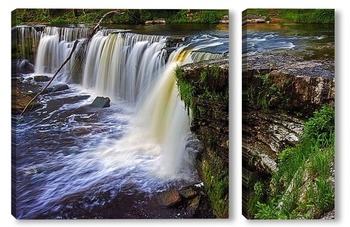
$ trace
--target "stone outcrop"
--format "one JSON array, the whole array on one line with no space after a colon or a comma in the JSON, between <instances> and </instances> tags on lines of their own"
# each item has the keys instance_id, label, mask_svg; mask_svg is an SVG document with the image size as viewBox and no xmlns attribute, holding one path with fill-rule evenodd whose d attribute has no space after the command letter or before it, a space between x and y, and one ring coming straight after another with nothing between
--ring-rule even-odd
<instances>
[{"instance_id":1,"label":"stone outcrop","mask_svg":"<svg viewBox=\"0 0 350 227\"><path fill-rule=\"evenodd\" d=\"M110 99L107 97L103 97L97 96L99 97L96 97L94 101L90 104L90 106L100 108L105 108L110 106Z\"/></svg>"},{"instance_id":2,"label":"stone outcrop","mask_svg":"<svg viewBox=\"0 0 350 227\"><path fill-rule=\"evenodd\" d=\"M290 64L290 67L279 67L276 69L269 69L257 68L249 69L243 73L243 78L242 99L243 103L242 122L242 134L243 196L243 213L249 218L249 205L250 195L255 182L260 181L265 182L278 167L278 157L281 151L288 147L295 145L298 141L303 131L303 124L306 119L312 116L315 111L319 109L324 105L334 106L335 98L335 80L331 72L329 72L317 61L304 61Z\"/></svg>"},{"instance_id":3,"label":"stone outcrop","mask_svg":"<svg viewBox=\"0 0 350 227\"><path fill-rule=\"evenodd\" d=\"M176 72L177 80L180 91L181 97L184 101L191 114L191 131L196 134L199 140L203 143L204 149L197 157L197 169L204 184L205 191L209 198L211 206L216 217L224 218L228 217L228 191L229 143L229 117L228 113L229 109L228 95L229 63L228 59L209 61L193 64L189 64L182 67Z\"/></svg>"},{"instance_id":4,"label":"stone outcrop","mask_svg":"<svg viewBox=\"0 0 350 227\"><path fill-rule=\"evenodd\" d=\"M230 16L227 15L223 16L219 22L219 23L224 24L229 24L229 17Z\"/></svg>"},{"instance_id":5,"label":"stone outcrop","mask_svg":"<svg viewBox=\"0 0 350 227\"><path fill-rule=\"evenodd\" d=\"M69 89L69 86L67 84L63 83L55 83L57 84L53 84L48 87L43 93L43 94L55 92L62 91Z\"/></svg>"},{"instance_id":6,"label":"stone outcrop","mask_svg":"<svg viewBox=\"0 0 350 227\"><path fill-rule=\"evenodd\" d=\"M158 24L166 24L166 20L163 18L158 18L160 19L150 20L145 21L145 25Z\"/></svg>"},{"instance_id":7,"label":"stone outcrop","mask_svg":"<svg viewBox=\"0 0 350 227\"><path fill-rule=\"evenodd\" d=\"M246 19L246 23L265 23L267 22L266 17L266 16L250 15L251 14L247 15L245 19Z\"/></svg>"},{"instance_id":8,"label":"stone outcrop","mask_svg":"<svg viewBox=\"0 0 350 227\"><path fill-rule=\"evenodd\" d=\"M50 80L51 79L47 76L43 75L35 75L37 76L33 76L35 77L33 78L35 82L46 82Z\"/></svg>"},{"instance_id":9,"label":"stone outcrop","mask_svg":"<svg viewBox=\"0 0 350 227\"><path fill-rule=\"evenodd\" d=\"M299 136L302 132L302 126L304 119L311 116L315 110L319 109L323 104L334 105L335 97L335 82L334 78L320 77L312 77L304 75L290 73L287 69L279 70L249 70L244 74L243 83L243 111L242 115L243 121L243 157L250 159L260 157L258 162L254 165L268 172L272 172L275 168L276 159L280 151L286 147L295 144L298 140Z\"/></svg>"}]
</instances>

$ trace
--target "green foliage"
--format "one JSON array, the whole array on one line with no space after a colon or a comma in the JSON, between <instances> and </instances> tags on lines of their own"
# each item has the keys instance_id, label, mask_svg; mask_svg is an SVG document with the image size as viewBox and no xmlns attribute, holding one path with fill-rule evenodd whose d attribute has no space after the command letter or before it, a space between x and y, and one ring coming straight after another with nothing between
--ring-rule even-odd
<instances>
[{"instance_id":1,"label":"green foliage","mask_svg":"<svg viewBox=\"0 0 350 227\"><path fill-rule=\"evenodd\" d=\"M271 83L269 79L269 74L258 74L253 76L256 81L254 84L254 86L248 87L247 91L249 103L256 108L260 108L265 110L269 108L270 104L270 100L280 98L281 100L281 95L282 95L280 90L276 85Z\"/></svg>"},{"instance_id":2,"label":"green foliage","mask_svg":"<svg viewBox=\"0 0 350 227\"><path fill-rule=\"evenodd\" d=\"M104 19L104 23L125 24L142 24L147 20L151 20L163 18L169 23L218 23L222 16L228 15L228 10L194 10L190 11L186 10L171 10L137 9L125 9L122 13L115 15L111 15ZM97 23L100 18L107 12L114 9L17 9L13 15L12 22L12 26L18 25L24 23L29 22L48 23L52 25L84 23L85 24ZM188 17L189 12L193 17Z\"/></svg>"},{"instance_id":3,"label":"green foliage","mask_svg":"<svg viewBox=\"0 0 350 227\"><path fill-rule=\"evenodd\" d=\"M278 11L281 17L286 21L298 23L333 23L335 22L334 11L333 9L280 9Z\"/></svg>"},{"instance_id":4,"label":"green foliage","mask_svg":"<svg viewBox=\"0 0 350 227\"><path fill-rule=\"evenodd\" d=\"M260 181L259 181L255 183L254 186L254 192L257 196L262 197L264 194L263 190L264 186Z\"/></svg>"},{"instance_id":5,"label":"green foliage","mask_svg":"<svg viewBox=\"0 0 350 227\"><path fill-rule=\"evenodd\" d=\"M304 135L305 139L309 139L311 138L321 140L325 142L329 138L331 138L331 136L334 132L335 118L335 112L333 107L327 106L323 106L320 110L314 113L314 117L305 122L304 127Z\"/></svg>"},{"instance_id":6,"label":"green foliage","mask_svg":"<svg viewBox=\"0 0 350 227\"><path fill-rule=\"evenodd\" d=\"M184 76L182 71L180 67L178 66L175 70L175 75L177 79L177 85L179 89L180 95L181 100L183 100L188 113L190 113L190 109L192 109L192 111L194 107L194 103L193 96L196 89L194 86L184 80L183 76Z\"/></svg>"},{"instance_id":7,"label":"green foliage","mask_svg":"<svg viewBox=\"0 0 350 227\"><path fill-rule=\"evenodd\" d=\"M260 8L262 9L251 9L247 10L247 14L251 14L261 16L268 16L269 14L268 9L264 9Z\"/></svg>"},{"instance_id":8,"label":"green foliage","mask_svg":"<svg viewBox=\"0 0 350 227\"><path fill-rule=\"evenodd\" d=\"M258 219L262 219L266 220L271 219L287 219L288 217L284 212L278 209L277 209L272 205L265 204L258 201L256 205L258 211L255 215L254 218Z\"/></svg>"},{"instance_id":9,"label":"green foliage","mask_svg":"<svg viewBox=\"0 0 350 227\"><path fill-rule=\"evenodd\" d=\"M209 10L207 11L201 11L201 14L200 12L196 21L203 23L218 23L219 21L222 17L223 16L222 13L218 13L218 11Z\"/></svg>"},{"instance_id":10,"label":"green foliage","mask_svg":"<svg viewBox=\"0 0 350 227\"><path fill-rule=\"evenodd\" d=\"M227 218L228 216L229 205L228 200L228 192L229 188L228 179L228 169L222 168L222 164L220 158L215 156L211 158L212 164L205 160L202 162L203 180L204 184L215 214L218 217L223 218Z\"/></svg>"},{"instance_id":11,"label":"green foliage","mask_svg":"<svg viewBox=\"0 0 350 227\"><path fill-rule=\"evenodd\" d=\"M271 193L268 199L269 202L265 204L259 201L256 203L257 211L254 218L267 219L275 219L286 218L291 219L296 217L307 218L319 218L323 213L328 211L334 207L334 189L330 180L331 174L331 169L334 162L334 154L335 150L334 137L334 107L324 106L320 110L315 112L313 117L309 118L304 124L304 132L299 143L294 147L287 148L280 153L278 161L278 170L273 175L270 183L271 189ZM254 191L260 191L260 186L254 185Z\"/></svg>"}]
</instances>

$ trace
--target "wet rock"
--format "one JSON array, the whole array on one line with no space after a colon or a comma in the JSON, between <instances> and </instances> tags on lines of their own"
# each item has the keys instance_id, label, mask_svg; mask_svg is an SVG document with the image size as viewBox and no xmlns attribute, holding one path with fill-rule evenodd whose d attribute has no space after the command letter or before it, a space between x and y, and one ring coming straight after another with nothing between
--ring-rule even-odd
<instances>
[{"instance_id":1,"label":"wet rock","mask_svg":"<svg viewBox=\"0 0 350 227\"><path fill-rule=\"evenodd\" d=\"M46 93L56 92L65 90L69 89L69 86L67 84L63 83L59 83L57 84L51 85L44 91L44 95Z\"/></svg>"},{"instance_id":2,"label":"wet rock","mask_svg":"<svg viewBox=\"0 0 350 227\"><path fill-rule=\"evenodd\" d=\"M27 59L22 59L24 60L18 60L12 63L12 71L18 73L26 74L33 73L35 68L33 64L28 61Z\"/></svg>"},{"instance_id":3,"label":"wet rock","mask_svg":"<svg viewBox=\"0 0 350 227\"><path fill-rule=\"evenodd\" d=\"M91 133L92 130L89 128L84 127L81 127L73 129L73 133L78 136L86 135L90 133Z\"/></svg>"},{"instance_id":4,"label":"wet rock","mask_svg":"<svg viewBox=\"0 0 350 227\"><path fill-rule=\"evenodd\" d=\"M94 107L101 108L109 107L110 105L110 99L107 97L101 97L99 96L95 98L95 99L90 106Z\"/></svg>"},{"instance_id":5,"label":"wet rock","mask_svg":"<svg viewBox=\"0 0 350 227\"><path fill-rule=\"evenodd\" d=\"M158 18L160 19L150 20L145 21L145 25L158 24L166 24L166 20L162 18Z\"/></svg>"},{"instance_id":6,"label":"wet rock","mask_svg":"<svg viewBox=\"0 0 350 227\"><path fill-rule=\"evenodd\" d=\"M186 87L181 85L192 86L194 90L191 96L186 95L180 97L184 99L185 105L192 106L192 117L191 130L203 144L203 149L196 157L196 165L199 176L203 182L207 191L200 193L216 194L211 198L207 198L205 204L215 207L214 212L218 218L228 218L228 190L222 190L222 188L228 188L228 168L229 164L228 133L229 128L228 103L228 99L229 59L220 59L218 60L211 60L193 64L187 64L181 67L181 72L177 74L177 78L180 83L180 93L186 91ZM195 193L187 188L183 196L193 197ZM207 212L204 210L194 212L198 214Z\"/></svg>"},{"instance_id":7,"label":"wet rock","mask_svg":"<svg viewBox=\"0 0 350 227\"><path fill-rule=\"evenodd\" d=\"M161 205L163 205L167 207L175 207L180 204L181 200L181 196L179 192L176 188L173 188L168 191L161 193L160 197L160 201Z\"/></svg>"},{"instance_id":8,"label":"wet rock","mask_svg":"<svg viewBox=\"0 0 350 227\"><path fill-rule=\"evenodd\" d=\"M34 98L35 94L21 91L21 89L17 87L13 88L12 89L12 103L11 107L13 115L14 114L20 114L28 103ZM40 106L40 105L41 104L36 101L35 101L31 103L27 110L31 110L36 108Z\"/></svg>"},{"instance_id":9,"label":"wet rock","mask_svg":"<svg viewBox=\"0 0 350 227\"><path fill-rule=\"evenodd\" d=\"M179 190L179 193L183 198L188 199L195 197L198 193L193 188L189 187L190 188L187 188Z\"/></svg>"},{"instance_id":10,"label":"wet rock","mask_svg":"<svg viewBox=\"0 0 350 227\"><path fill-rule=\"evenodd\" d=\"M35 76L34 77L34 81L37 82L45 82L50 80L51 79L47 76L43 75L37 75Z\"/></svg>"},{"instance_id":11,"label":"wet rock","mask_svg":"<svg viewBox=\"0 0 350 227\"><path fill-rule=\"evenodd\" d=\"M176 47L177 45L177 44L185 42L187 39L187 37L185 36L169 36L168 38L167 36L166 43L166 47L169 48Z\"/></svg>"},{"instance_id":12,"label":"wet rock","mask_svg":"<svg viewBox=\"0 0 350 227\"><path fill-rule=\"evenodd\" d=\"M189 199L188 204L186 208L187 212L189 212L192 216L196 213L200 203L201 197L199 194L198 196L196 196L190 200Z\"/></svg>"}]
</instances>

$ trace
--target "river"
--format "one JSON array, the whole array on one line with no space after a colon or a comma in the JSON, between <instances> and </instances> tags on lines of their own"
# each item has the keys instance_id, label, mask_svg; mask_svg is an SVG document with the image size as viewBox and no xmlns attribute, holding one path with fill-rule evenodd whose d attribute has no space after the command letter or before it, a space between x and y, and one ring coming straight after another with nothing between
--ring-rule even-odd
<instances>
[{"instance_id":1,"label":"river","mask_svg":"<svg viewBox=\"0 0 350 227\"><path fill-rule=\"evenodd\" d=\"M20 219L68 219L95 218L187 218L193 217L183 208L166 208L159 203L156 195L173 187L180 188L200 182L193 164L200 147L199 142L190 132L190 120L178 93L174 72L176 67L186 63L219 58L228 55L228 27L206 26L168 26L163 26L106 28L102 29L93 36L86 50L80 76L74 74L75 61L71 60L59 74L53 85L68 84L69 89L46 94L40 97L40 107L26 113L20 121L18 115L12 114L13 214ZM25 43L22 39L31 41L31 46L35 47L34 73L13 73L12 77L17 79L23 88L29 85L42 88L46 82L35 82L33 78L39 75L51 77L70 52L74 40L78 40L82 45L88 33L86 27L43 27L36 29L29 26L17 27L17 43ZM97 96L108 96L111 101L109 108L95 108L90 105ZM167 49L167 39L169 35L186 37L185 41ZM24 60L20 58L18 65Z\"/></svg>"}]
</instances>

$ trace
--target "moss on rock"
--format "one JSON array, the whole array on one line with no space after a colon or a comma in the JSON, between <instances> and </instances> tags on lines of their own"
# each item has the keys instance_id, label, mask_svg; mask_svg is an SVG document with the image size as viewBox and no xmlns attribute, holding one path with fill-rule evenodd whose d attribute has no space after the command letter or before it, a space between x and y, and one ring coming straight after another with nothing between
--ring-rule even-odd
<instances>
[{"instance_id":1,"label":"moss on rock","mask_svg":"<svg viewBox=\"0 0 350 227\"><path fill-rule=\"evenodd\" d=\"M203 142L205 149L197 158L197 168L200 176L204 183L205 188L215 215L220 218L228 218L229 214L229 141L228 134L229 86L228 82L229 76L229 62L227 58L222 60L208 61L200 63L186 65L176 69L177 84L179 88L181 98L184 102L191 117L191 129L198 137Z\"/></svg>"}]
</instances>

